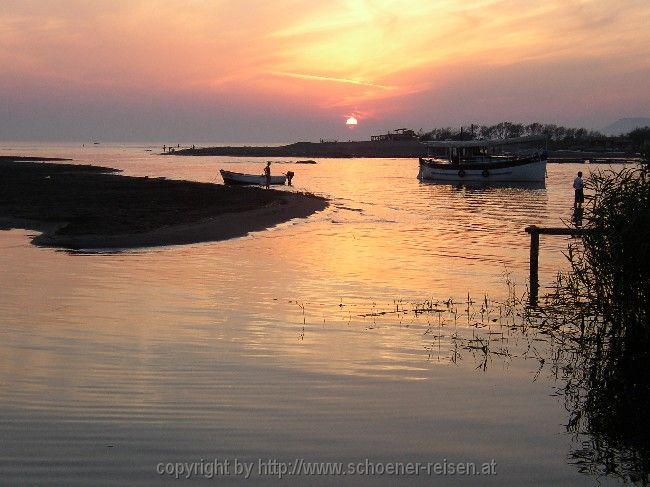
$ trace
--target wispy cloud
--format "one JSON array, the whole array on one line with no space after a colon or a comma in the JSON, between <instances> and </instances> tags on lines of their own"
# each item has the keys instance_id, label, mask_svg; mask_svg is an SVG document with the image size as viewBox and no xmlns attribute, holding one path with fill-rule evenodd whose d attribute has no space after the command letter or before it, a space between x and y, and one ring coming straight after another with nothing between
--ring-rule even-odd
<instances>
[{"instance_id":1,"label":"wispy cloud","mask_svg":"<svg viewBox=\"0 0 650 487\"><path fill-rule=\"evenodd\" d=\"M324 76L297 73L277 72L272 72L268 74L271 74L275 76L288 77L306 80L321 81L348 84L376 88L389 91L398 89L396 86L383 85L359 80L339 78Z\"/></svg>"},{"instance_id":2,"label":"wispy cloud","mask_svg":"<svg viewBox=\"0 0 650 487\"><path fill-rule=\"evenodd\" d=\"M545 85L560 89L566 66L599 63L601 91L617 92L650 105L649 94L634 88L649 76L650 32L646 26L650 13L648 0L550 0L534 3L524 0L338 0L323 3L310 0L246 0L116 0L112 2L89 2L85 0L0 0L0 97L29 93L47 100L52 85L75 94L82 91L92 97L123 97L126 92L145 97L151 93L184 100L191 96L230 100L254 99L259 106L276 104L285 99L309 112L315 107L325 113L332 107L366 109L376 114L391 111L414 112L464 83L483 84L479 74L521 68L522 105ZM587 87L591 76L586 70L580 78L572 71L572 83ZM501 96L496 85L481 96Z\"/></svg>"}]
</instances>

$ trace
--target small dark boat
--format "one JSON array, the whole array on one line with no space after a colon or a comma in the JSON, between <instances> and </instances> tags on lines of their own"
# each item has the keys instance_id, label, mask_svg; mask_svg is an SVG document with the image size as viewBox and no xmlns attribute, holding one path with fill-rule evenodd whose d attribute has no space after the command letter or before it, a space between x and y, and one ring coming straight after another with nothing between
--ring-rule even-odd
<instances>
[{"instance_id":1,"label":"small dark boat","mask_svg":"<svg viewBox=\"0 0 650 487\"><path fill-rule=\"evenodd\" d=\"M266 185L266 177L263 175L257 175L234 172L221 169L220 172L225 184L232 185ZM271 176L270 185L284 185L286 182L286 175L279 175L277 176Z\"/></svg>"}]
</instances>

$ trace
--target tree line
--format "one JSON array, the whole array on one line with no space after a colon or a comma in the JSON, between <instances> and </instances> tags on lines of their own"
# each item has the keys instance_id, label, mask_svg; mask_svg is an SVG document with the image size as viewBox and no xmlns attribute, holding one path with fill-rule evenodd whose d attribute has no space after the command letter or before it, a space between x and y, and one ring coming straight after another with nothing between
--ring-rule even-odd
<instances>
[{"instance_id":1,"label":"tree line","mask_svg":"<svg viewBox=\"0 0 650 487\"><path fill-rule=\"evenodd\" d=\"M485 125L473 124L456 128L449 127L437 128L427 131L420 129L417 134L420 141L456 140L501 139L529 136L545 136L552 148L577 148L581 147L628 150L639 150L645 144L650 144L650 127L638 128L625 135L619 136L608 136L600 132L583 128L575 128L552 124L544 124L536 122L527 124L506 121L491 125Z\"/></svg>"}]
</instances>

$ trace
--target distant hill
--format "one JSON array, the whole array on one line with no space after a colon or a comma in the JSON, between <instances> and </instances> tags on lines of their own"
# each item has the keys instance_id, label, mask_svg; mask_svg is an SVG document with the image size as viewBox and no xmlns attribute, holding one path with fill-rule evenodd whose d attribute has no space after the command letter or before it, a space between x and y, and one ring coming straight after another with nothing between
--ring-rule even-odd
<instances>
[{"instance_id":1,"label":"distant hill","mask_svg":"<svg viewBox=\"0 0 650 487\"><path fill-rule=\"evenodd\" d=\"M607 135L615 135L626 134L635 129L641 127L650 126L650 118L646 117L639 117L635 118L622 118L602 129L601 132Z\"/></svg>"}]
</instances>

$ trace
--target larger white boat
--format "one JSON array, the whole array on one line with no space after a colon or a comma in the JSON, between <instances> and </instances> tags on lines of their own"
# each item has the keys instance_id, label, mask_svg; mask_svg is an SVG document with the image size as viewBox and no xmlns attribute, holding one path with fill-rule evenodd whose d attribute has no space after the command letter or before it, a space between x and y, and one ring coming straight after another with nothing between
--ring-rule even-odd
<instances>
[{"instance_id":1,"label":"larger white boat","mask_svg":"<svg viewBox=\"0 0 650 487\"><path fill-rule=\"evenodd\" d=\"M546 173L547 153L543 147L537 147L517 152L505 152L506 147L513 148L517 146L529 145L544 141L545 137L521 137L516 138L497 140L446 141L430 141L425 144L438 153L445 152L438 157L428 158L420 158L418 179L425 181L471 182L545 182Z\"/></svg>"}]
</instances>

